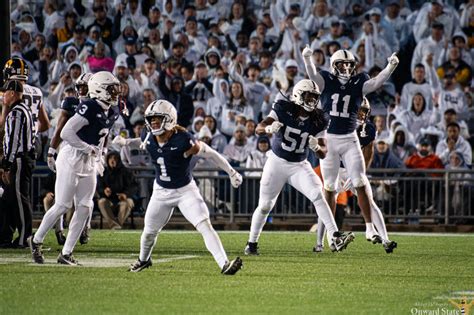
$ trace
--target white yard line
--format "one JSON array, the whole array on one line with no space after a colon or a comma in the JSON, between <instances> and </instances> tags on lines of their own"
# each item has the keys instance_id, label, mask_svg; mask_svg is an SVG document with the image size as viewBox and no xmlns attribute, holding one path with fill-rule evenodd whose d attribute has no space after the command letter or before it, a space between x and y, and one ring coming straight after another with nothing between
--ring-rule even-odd
<instances>
[{"instance_id":1,"label":"white yard line","mask_svg":"<svg viewBox=\"0 0 474 315\"><path fill-rule=\"evenodd\" d=\"M132 259L106 258L90 257L79 255L76 257L83 267L105 268L122 267L127 267L135 261ZM57 263L56 259L52 259L48 258L45 259L45 264L41 265L32 263L30 256L26 257L20 257L0 257L0 264L24 263L28 263L28 265L41 266L57 266L61 267L66 265L61 265ZM199 256L193 255L182 255L180 256L174 256L163 258L153 260L153 263L165 263L174 261L178 260L191 259Z\"/></svg>"}]
</instances>

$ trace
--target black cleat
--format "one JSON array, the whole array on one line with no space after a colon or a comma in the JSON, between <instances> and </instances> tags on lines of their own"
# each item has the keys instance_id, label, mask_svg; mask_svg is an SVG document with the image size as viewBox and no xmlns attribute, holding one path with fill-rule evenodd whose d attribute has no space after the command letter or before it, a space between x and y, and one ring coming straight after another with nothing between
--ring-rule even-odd
<instances>
[{"instance_id":1,"label":"black cleat","mask_svg":"<svg viewBox=\"0 0 474 315\"><path fill-rule=\"evenodd\" d=\"M385 243L384 242L383 246L387 254L393 253L393 251L396 247L397 249L397 243L394 241L389 241Z\"/></svg>"},{"instance_id":2,"label":"black cleat","mask_svg":"<svg viewBox=\"0 0 474 315\"><path fill-rule=\"evenodd\" d=\"M252 255L256 256L259 255L258 248L258 244L257 242L253 243L251 242L247 242L247 244L244 250L244 254L247 255Z\"/></svg>"},{"instance_id":3,"label":"black cleat","mask_svg":"<svg viewBox=\"0 0 474 315\"><path fill-rule=\"evenodd\" d=\"M375 234L370 237L371 238L366 238L368 242L372 242L372 244L382 244L382 239L379 235Z\"/></svg>"},{"instance_id":4,"label":"black cleat","mask_svg":"<svg viewBox=\"0 0 474 315\"><path fill-rule=\"evenodd\" d=\"M237 258L231 261L226 263L222 269L221 273L224 275L233 275L237 273L243 266L243 263L239 256Z\"/></svg>"},{"instance_id":5,"label":"black cleat","mask_svg":"<svg viewBox=\"0 0 474 315\"><path fill-rule=\"evenodd\" d=\"M56 231L55 233L57 241L59 245L64 245L66 240L66 238L64 234L63 235L63 231Z\"/></svg>"},{"instance_id":6,"label":"black cleat","mask_svg":"<svg viewBox=\"0 0 474 315\"><path fill-rule=\"evenodd\" d=\"M86 244L89 242L89 229L86 227L85 227L82 232L80 236L80 238L79 240L81 245L85 245Z\"/></svg>"},{"instance_id":7,"label":"black cleat","mask_svg":"<svg viewBox=\"0 0 474 315\"><path fill-rule=\"evenodd\" d=\"M57 262L59 264L61 264L73 266L81 266L81 264L73 257L72 253L69 255L63 255L62 252L61 252L58 257Z\"/></svg>"},{"instance_id":8,"label":"black cleat","mask_svg":"<svg viewBox=\"0 0 474 315\"><path fill-rule=\"evenodd\" d=\"M33 235L29 237L28 237L27 241L30 249L31 250L32 258L33 262L39 264L44 264L44 258L42 250L42 243L36 243L33 241L34 235Z\"/></svg>"},{"instance_id":9,"label":"black cleat","mask_svg":"<svg viewBox=\"0 0 474 315\"><path fill-rule=\"evenodd\" d=\"M334 233L333 238L333 242L335 250L339 252L340 251L344 250L350 242L352 242L355 238L355 237L354 233L350 232L345 232L339 231Z\"/></svg>"},{"instance_id":10,"label":"black cleat","mask_svg":"<svg viewBox=\"0 0 474 315\"><path fill-rule=\"evenodd\" d=\"M133 264L130 266L128 271L133 272L139 272L143 270L152 266L152 262L151 257L149 260L144 262L139 259Z\"/></svg>"},{"instance_id":11,"label":"black cleat","mask_svg":"<svg viewBox=\"0 0 474 315\"><path fill-rule=\"evenodd\" d=\"M323 252L324 248L324 245L317 245L313 247L313 252L318 253L319 253Z\"/></svg>"}]
</instances>

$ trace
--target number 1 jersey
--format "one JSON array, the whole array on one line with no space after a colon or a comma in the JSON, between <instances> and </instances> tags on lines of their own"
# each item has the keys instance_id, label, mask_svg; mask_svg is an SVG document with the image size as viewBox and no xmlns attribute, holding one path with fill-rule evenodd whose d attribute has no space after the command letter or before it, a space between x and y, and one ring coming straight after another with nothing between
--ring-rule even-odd
<instances>
[{"instance_id":1,"label":"number 1 jersey","mask_svg":"<svg viewBox=\"0 0 474 315\"><path fill-rule=\"evenodd\" d=\"M324 131L327 127L328 120L324 116L320 117L320 122L314 119L315 115L313 111L308 117L298 117L298 112L299 106L291 102L284 100L279 100L273 104L272 110L269 116L282 123L283 125L280 129L274 136L272 142L272 150L277 156L290 162L300 162L308 158L308 138L310 135L320 137L322 136Z\"/></svg>"}]
</instances>

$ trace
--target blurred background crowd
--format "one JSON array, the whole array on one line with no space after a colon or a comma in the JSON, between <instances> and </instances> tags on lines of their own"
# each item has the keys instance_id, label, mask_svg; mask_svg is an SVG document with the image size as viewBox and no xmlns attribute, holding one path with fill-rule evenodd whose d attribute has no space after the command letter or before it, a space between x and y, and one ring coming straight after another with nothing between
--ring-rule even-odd
<instances>
[{"instance_id":1,"label":"blurred background crowd","mask_svg":"<svg viewBox=\"0 0 474 315\"><path fill-rule=\"evenodd\" d=\"M123 114L114 127L111 136L138 137L144 127L144 111L154 99L166 99L176 106L179 123L228 158L234 166L258 168L263 166L270 143L269 138L255 136L256 123L270 112L272 102L278 96L289 96L294 84L306 76L301 51L307 44L314 50L313 60L318 69L330 70L329 59L333 52L341 48L351 50L358 59L357 71L375 76L385 67L387 58L394 52L398 52L400 63L390 82L367 96L372 108L371 117L378 131L372 168L471 168L474 125L473 113L472 63L474 56L474 1L439 0L435 1L271 0L254 1L250 0L42 0L12 0L12 55L26 59L31 71L29 84L42 89L47 112L52 122L52 128L42 134L43 152L37 162L44 161L49 141L53 134L61 102L64 97L74 94L74 82L82 72L112 71L121 82L121 106L128 115ZM119 163L127 167L148 165L150 161L146 151L110 147L120 152Z\"/></svg>"}]
</instances>

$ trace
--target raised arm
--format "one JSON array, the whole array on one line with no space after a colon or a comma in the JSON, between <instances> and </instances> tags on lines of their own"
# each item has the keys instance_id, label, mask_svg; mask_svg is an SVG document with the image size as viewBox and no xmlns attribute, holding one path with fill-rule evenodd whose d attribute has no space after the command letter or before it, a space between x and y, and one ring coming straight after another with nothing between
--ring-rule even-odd
<instances>
[{"instance_id":1,"label":"raised arm","mask_svg":"<svg viewBox=\"0 0 474 315\"><path fill-rule=\"evenodd\" d=\"M369 93L373 92L382 86L389 78L397 66L399 62L398 58L394 52L388 59L388 63L386 67L375 77L365 82L363 86L363 95L369 94Z\"/></svg>"},{"instance_id":2,"label":"raised arm","mask_svg":"<svg viewBox=\"0 0 474 315\"><path fill-rule=\"evenodd\" d=\"M311 59L313 52L311 48L307 45L303 50L302 54L306 70L308 77L318 85L320 91L324 91L324 80L322 76L318 73L316 68Z\"/></svg>"}]
</instances>

